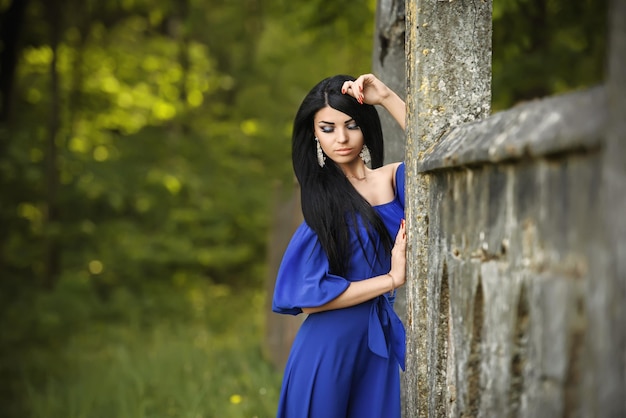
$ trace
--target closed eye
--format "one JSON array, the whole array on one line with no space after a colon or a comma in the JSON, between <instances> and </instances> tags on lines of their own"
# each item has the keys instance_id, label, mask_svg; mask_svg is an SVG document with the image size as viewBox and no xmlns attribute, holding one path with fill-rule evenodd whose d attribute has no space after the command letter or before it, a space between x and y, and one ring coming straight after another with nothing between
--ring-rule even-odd
<instances>
[{"instance_id":1,"label":"closed eye","mask_svg":"<svg viewBox=\"0 0 626 418\"><path fill-rule=\"evenodd\" d=\"M335 128L335 123L331 122L323 121L321 121L319 126L321 131L324 133L330 133L334 132ZM358 124L353 120L355 119L351 119L345 122L345 124L346 128L350 130L359 130L360 128Z\"/></svg>"}]
</instances>

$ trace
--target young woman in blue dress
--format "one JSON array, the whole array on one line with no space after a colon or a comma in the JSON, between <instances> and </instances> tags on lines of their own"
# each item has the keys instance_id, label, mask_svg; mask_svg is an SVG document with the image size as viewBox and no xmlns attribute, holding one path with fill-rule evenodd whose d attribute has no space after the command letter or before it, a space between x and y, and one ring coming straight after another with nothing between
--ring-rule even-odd
<instances>
[{"instance_id":1,"label":"young woman in blue dress","mask_svg":"<svg viewBox=\"0 0 626 418\"><path fill-rule=\"evenodd\" d=\"M404 326L393 309L396 288L405 285L406 237L404 221L404 163L383 164L383 139L380 121L374 105L382 106L404 129L405 119L405 102L371 73L355 78L343 75L327 78L316 85L304 99L295 117L292 140L293 167L301 188L301 201L304 221L294 234L281 263L274 292L273 311L285 314L308 314L294 341L284 374L277 418L400 418L399 368L404 368L405 340Z\"/></svg>"}]
</instances>

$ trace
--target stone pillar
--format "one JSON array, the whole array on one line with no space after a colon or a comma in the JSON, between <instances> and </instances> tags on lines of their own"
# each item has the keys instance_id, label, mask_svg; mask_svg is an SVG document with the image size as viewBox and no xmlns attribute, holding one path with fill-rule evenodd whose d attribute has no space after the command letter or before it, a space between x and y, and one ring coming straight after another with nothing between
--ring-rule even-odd
<instances>
[{"instance_id":1,"label":"stone pillar","mask_svg":"<svg viewBox=\"0 0 626 418\"><path fill-rule=\"evenodd\" d=\"M590 330L594 357L601 360L597 363L599 380L588 386L595 394L598 404L599 416L608 417L626 416L626 332L626 221L624 215L626 211L626 17L626 3L622 0L611 0L609 7L609 45L607 57L607 77L606 81L608 120L602 166L603 187L602 191L604 231L606 246L596 255L605 265L606 275L598 277L589 288L598 303L594 306L595 314L602 318L605 325Z\"/></svg>"},{"instance_id":2,"label":"stone pillar","mask_svg":"<svg viewBox=\"0 0 626 418\"><path fill-rule=\"evenodd\" d=\"M490 114L491 88L491 1L441 1L409 0L406 7L407 23L407 141L406 151L407 173L408 268L407 273L407 370L405 382L406 399L405 414L406 418L441 416L436 398L446 391L440 387L430 387L428 376L428 357L438 356L436 344L429 345L426 294L437 295L439 284L428 271L428 221L429 174L418 175L420 161L433 145L454 126L482 118Z\"/></svg>"},{"instance_id":3,"label":"stone pillar","mask_svg":"<svg viewBox=\"0 0 626 418\"><path fill-rule=\"evenodd\" d=\"M395 92L405 101L406 95L406 74L405 41L406 26L405 17L405 0L379 0L377 4L376 19L376 27L373 45L372 68L373 73ZM381 121L385 142L385 156L384 163L404 161L405 155L406 133L387 111L377 107ZM406 287L401 287L397 292L394 309L406 325ZM406 390L402 389L402 405L406 403L405 396Z\"/></svg>"},{"instance_id":4,"label":"stone pillar","mask_svg":"<svg viewBox=\"0 0 626 418\"><path fill-rule=\"evenodd\" d=\"M372 72L402 98L405 99L406 87L405 33L405 0L381 0L377 2L376 23L372 62ZM405 133L397 123L385 110L379 111L385 139L385 163L404 161L406 137Z\"/></svg>"}]
</instances>

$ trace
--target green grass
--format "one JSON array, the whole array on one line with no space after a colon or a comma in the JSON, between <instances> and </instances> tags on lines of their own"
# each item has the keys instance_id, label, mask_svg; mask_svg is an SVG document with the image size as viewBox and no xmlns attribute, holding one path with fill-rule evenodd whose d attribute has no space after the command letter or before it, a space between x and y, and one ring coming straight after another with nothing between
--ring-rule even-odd
<instances>
[{"instance_id":1,"label":"green grass","mask_svg":"<svg viewBox=\"0 0 626 418\"><path fill-rule=\"evenodd\" d=\"M21 368L20 390L23 405L20 409L31 418L163 418L167 417L208 418L271 417L275 415L280 379L279 374L262 357L261 340L264 311L263 294L259 291L232 292L228 287L198 284L178 289L170 288L151 289L149 295L138 296L119 289L106 304L90 298L83 289L61 287L53 294L38 299L40 328L47 329L48 344L25 344L19 358L27 366ZM65 324L70 324L73 329L67 330Z\"/></svg>"}]
</instances>

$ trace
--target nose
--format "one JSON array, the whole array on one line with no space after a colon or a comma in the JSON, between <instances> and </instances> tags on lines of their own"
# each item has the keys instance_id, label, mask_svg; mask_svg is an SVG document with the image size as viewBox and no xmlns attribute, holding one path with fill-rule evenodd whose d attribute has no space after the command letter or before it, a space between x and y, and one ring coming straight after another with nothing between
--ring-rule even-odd
<instances>
[{"instance_id":1,"label":"nose","mask_svg":"<svg viewBox=\"0 0 626 418\"><path fill-rule=\"evenodd\" d=\"M344 143L348 141L348 135L345 129L338 129L337 132L337 142L342 143Z\"/></svg>"}]
</instances>

